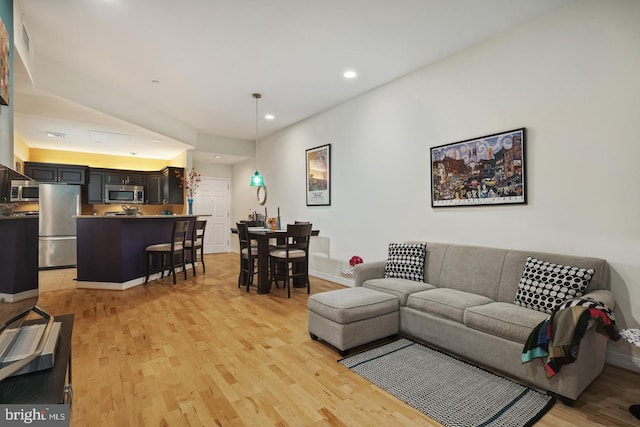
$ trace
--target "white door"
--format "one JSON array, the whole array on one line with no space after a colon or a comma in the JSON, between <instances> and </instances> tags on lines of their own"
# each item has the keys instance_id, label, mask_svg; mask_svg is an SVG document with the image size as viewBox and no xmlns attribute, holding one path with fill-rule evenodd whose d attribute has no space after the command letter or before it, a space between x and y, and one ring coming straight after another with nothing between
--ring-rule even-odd
<instances>
[{"instance_id":1,"label":"white door","mask_svg":"<svg viewBox=\"0 0 640 427\"><path fill-rule=\"evenodd\" d=\"M204 247L204 253L218 253L229 252L229 230L230 202L229 179L215 178L202 178L194 199L194 215L206 215L207 223L205 232Z\"/></svg>"}]
</instances>

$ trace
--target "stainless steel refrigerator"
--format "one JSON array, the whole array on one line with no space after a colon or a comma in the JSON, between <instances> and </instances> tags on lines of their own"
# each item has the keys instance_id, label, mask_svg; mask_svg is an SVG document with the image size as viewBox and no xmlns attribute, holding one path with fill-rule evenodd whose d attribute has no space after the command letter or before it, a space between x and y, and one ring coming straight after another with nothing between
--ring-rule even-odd
<instances>
[{"instance_id":1,"label":"stainless steel refrigerator","mask_svg":"<svg viewBox=\"0 0 640 427\"><path fill-rule=\"evenodd\" d=\"M39 190L39 268L75 266L77 261L76 232L76 220L75 215L80 215L81 211L80 186L63 184L44 184L40 183Z\"/></svg>"}]
</instances>

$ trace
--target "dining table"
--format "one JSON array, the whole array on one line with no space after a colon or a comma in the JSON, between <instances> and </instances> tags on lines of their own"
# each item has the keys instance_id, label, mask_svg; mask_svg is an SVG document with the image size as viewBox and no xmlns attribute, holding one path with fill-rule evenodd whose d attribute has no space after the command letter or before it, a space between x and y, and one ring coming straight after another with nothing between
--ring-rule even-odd
<instances>
[{"instance_id":1,"label":"dining table","mask_svg":"<svg viewBox=\"0 0 640 427\"><path fill-rule=\"evenodd\" d=\"M273 229L261 227L248 227L249 239L257 241L258 254L257 258L258 262L258 277L257 294L270 294L271 283L269 275L269 263L270 239L276 239L276 241L282 242L286 236L286 229ZM303 287L307 285L296 283L296 279L294 279L294 287ZM312 230L310 235L315 236L319 235L319 230ZM237 234L237 228L231 228L232 233ZM303 268L302 265L296 268Z\"/></svg>"}]
</instances>

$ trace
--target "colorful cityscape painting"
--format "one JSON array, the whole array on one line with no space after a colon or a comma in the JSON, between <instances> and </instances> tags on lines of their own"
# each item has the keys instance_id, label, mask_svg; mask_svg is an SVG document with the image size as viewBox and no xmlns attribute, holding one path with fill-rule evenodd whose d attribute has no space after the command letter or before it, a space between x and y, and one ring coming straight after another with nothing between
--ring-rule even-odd
<instances>
[{"instance_id":1,"label":"colorful cityscape painting","mask_svg":"<svg viewBox=\"0 0 640 427\"><path fill-rule=\"evenodd\" d=\"M508 204L526 204L525 161L525 128L509 131L430 148L432 186L432 207L470 206Z\"/></svg>"}]
</instances>

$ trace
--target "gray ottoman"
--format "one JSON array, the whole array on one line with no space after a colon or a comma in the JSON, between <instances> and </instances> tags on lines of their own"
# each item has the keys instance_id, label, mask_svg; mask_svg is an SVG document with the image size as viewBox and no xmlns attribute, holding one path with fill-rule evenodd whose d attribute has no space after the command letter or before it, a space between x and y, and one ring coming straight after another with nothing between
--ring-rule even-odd
<instances>
[{"instance_id":1,"label":"gray ottoman","mask_svg":"<svg viewBox=\"0 0 640 427\"><path fill-rule=\"evenodd\" d=\"M349 349L389 336L399 333L399 301L396 296L361 287L356 287L325 292L313 295L308 300L308 327L311 338L315 340L319 338L339 349L339 354L346 357Z\"/></svg>"}]
</instances>

